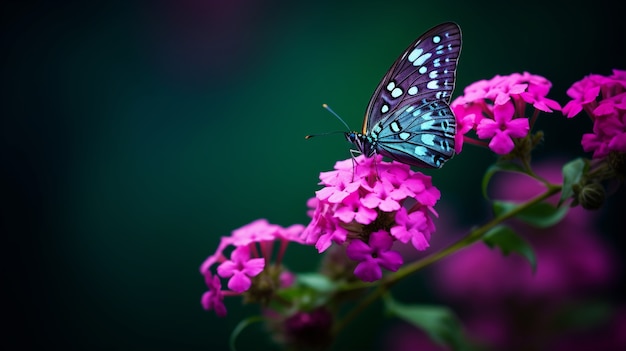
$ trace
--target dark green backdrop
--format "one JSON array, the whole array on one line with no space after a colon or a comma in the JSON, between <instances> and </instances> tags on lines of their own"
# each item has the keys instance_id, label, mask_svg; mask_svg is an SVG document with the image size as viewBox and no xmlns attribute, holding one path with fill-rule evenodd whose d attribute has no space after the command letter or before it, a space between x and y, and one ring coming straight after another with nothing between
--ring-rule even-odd
<instances>
[{"instance_id":1,"label":"dark green backdrop","mask_svg":"<svg viewBox=\"0 0 626 351\"><path fill-rule=\"evenodd\" d=\"M242 316L256 309L241 309L236 298L228 302L230 317L222 320L202 310L199 300L205 288L197 267L212 252L220 236L261 216L281 225L307 222L305 202L317 188L317 174L349 156L347 143L338 135L304 141L305 134L343 129L342 125L320 107L325 102L357 129L371 93L389 65L414 38L435 24L453 19L463 28L464 45L458 70L457 94L469 83L498 74L527 71L545 76L554 82L551 97L563 102L568 85L589 73L610 74L613 67L626 68L626 38L623 15L607 1L581 1L558 7L546 1L507 2L503 1L259 1L230 1L78 2L43 2L15 1L2 4L1 63L1 110L3 290L10 292L3 313L13 327L6 341L39 348L187 350L225 350L228 334ZM490 152L469 148L433 176L447 206L457 211L466 224L476 223L486 214L479 193L480 168L494 160ZM551 151L565 156L580 153L579 139L588 124L584 119L566 121L558 112L539 121L549 134L538 156ZM286 260L294 270L314 270L318 258L312 249L292 247ZM362 338L377 327L362 323L357 334L346 338L366 351L382 349L377 340ZM620 211L607 212L604 228L608 236L618 232L607 223ZM254 349L246 339L241 349ZM613 240L623 250L623 241Z\"/></svg>"}]
</instances>

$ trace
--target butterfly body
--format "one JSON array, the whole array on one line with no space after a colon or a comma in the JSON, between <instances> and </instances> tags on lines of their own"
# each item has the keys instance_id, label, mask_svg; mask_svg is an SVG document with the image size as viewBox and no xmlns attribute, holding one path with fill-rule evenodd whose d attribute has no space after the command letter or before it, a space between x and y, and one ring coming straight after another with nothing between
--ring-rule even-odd
<instances>
[{"instance_id":1,"label":"butterfly body","mask_svg":"<svg viewBox=\"0 0 626 351\"><path fill-rule=\"evenodd\" d=\"M357 147L358 151L368 157L378 154L406 164L429 168L440 168L446 161L454 156L454 140L456 133L456 121L449 104L454 87L457 62L461 46L461 33L458 24L447 22L434 27L422 35L403 52L380 82L368 105L361 132L352 131L345 134L346 139Z\"/></svg>"}]
</instances>

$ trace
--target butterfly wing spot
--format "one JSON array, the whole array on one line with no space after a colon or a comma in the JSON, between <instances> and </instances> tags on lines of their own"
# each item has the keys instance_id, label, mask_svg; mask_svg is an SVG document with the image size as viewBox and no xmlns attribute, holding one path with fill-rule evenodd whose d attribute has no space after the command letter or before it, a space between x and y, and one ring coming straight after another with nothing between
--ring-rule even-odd
<instances>
[{"instance_id":1,"label":"butterfly wing spot","mask_svg":"<svg viewBox=\"0 0 626 351\"><path fill-rule=\"evenodd\" d=\"M428 154L428 152L426 148L422 146L416 146L414 152L415 155L419 157L422 157Z\"/></svg>"},{"instance_id":2,"label":"butterfly wing spot","mask_svg":"<svg viewBox=\"0 0 626 351\"><path fill-rule=\"evenodd\" d=\"M376 126L372 129L371 133L373 138L377 137L380 132L382 131L383 127L383 126L382 122L380 122L375 125Z\"/></svg>"},{"instance_id":3,"label":"butterfly wing spot","mask_svg":"<svg viewBox=\"0 0 626 351\"><path fill-rule=\"evenodd\" d=\"M433 43L437 44L438 43L441 41L441 37L438 35L434 35L432 39Z\"/></svg>"},{"instance_id":4,"label":"butterfly wing spot","mask_svg":"<svg viewBox=\"0 0 626 351\"><path fill-rule=\"evenodd\" d=\"M432 80L427 83L427 88L432 90L439 89L438 80Z\"/></svg>"},{"instance_id":5,"label":"butterfly wing spot","mask_svg":"<svg viewBox=\"0 0 626 351\"><path fill-rule=\"evenodd\" d=\"M435 70L431 71L429 74L429 78L433 79L437 77L438 76L438 72Z\"/></svg>"},{"instance_id":6,"label":"butterfly wing spot","mask_svg":"<svg viewBox=\"0 0 626 351\"><path fill-rule=\"evenodd\" d=\"M439 58L435 58L437 59L433 60L433 66L436 67L436 68L441 66L441 59Z\"/></svg>"},{"instance_id":7,"label":"butterfly wing spot","mask_svg":"<svg viewBox=\"0 0 626 351\"><path fill-rule=\"evenodd\" d=\"M425 74L427 71L427 67L425 66L421 66L418 70L419 73L421 74Z\"/></svg>"},{"instance_id":8,"label":"butterfly wing spot","mask_svg":"<svg viewBox=\"0 0 626 351\"><path fill-rule=\"evenodd\" d=\"M405 141L411 137L411 133L406 132L402 132L398 134L398 136L401 140Z\"/></svg>"},{"instance_id":9,"label":"butterfly wing spot","mask_svg":"<svg viewBox=\"0 0 626 351\"><path fill-rule=\"evenodd\" d=\"M409 62L414 62L417 58L421 56L423 52L423 49L418 47L417 47L409 54L408 58Z\"/></svg>"},{"instance_id":10,"label":"butterfly wing spot","mask_svg":"<svg viewBox=\"0 0 626 351\"><path fill-rule=\"evenodd\" d=\"M421 136L421 142L426 145L429 146L434 146L434 143L435 135L431 134L424 134L422 135Z\"/></svg>"},{"instance_id":11,"label":"butterfly wing spot","mask_svg":"<svg viewBox=\"0 0 626 351\"><path fill-rule=\"evenodd\" d=\"M419 89L415 86L413 86L409 88L407 92L409 95L413 95L417 94L418 90Z\"/></svg>"},{"instance_id":12,"label":"butterfly wing spot","mask_svg":"<svg viewBox=\"0 0 626 351\"><path fill-rule=\"evenodd\" d=\"M428 52L423 54L418 57L413 61L412 61L414 66L419 66L423 65L425 61L429 59L432 55L432 53Z\"/></svg>"},{"instance_id":13,"label":"butterfly wing spot","mask_svg":"<svg viewBox=\"0 0 626 351\"><path fill-rule=\"evenodd\" d=\"M386 104L384 104L381 108L381 113L383 113L383 114L389 111L389 106Z\"/></svg>"},{"instance_id":14,"label":"butterfly wing spot","mask_svg":"<svg viewBox=\"0 0 626 351\"><path fill-rule=\"evenodd\" d=\"M391 92L395 87L395 83L394 81L390 81L387 86L387 90Z\"/></svg>"},{"instance_id":15,"label":"butterfly wing spot","mask_svg":"<svg viewBox=\"0 0 626 351\"><path fill-rule=\"evenodd\" d=\"M390 124L390 128L392 132L397 133L401 131L402 129L402 127L398 121L394 121Z\"/></svg>"},{"instance_id":16,"label":"butterfly wing spot","mask_svg":"<svg viewBox=\"0 0 626 351\"><path fill-rule=\"evenodd\" d=\"M403 94L403 90L401 88L397 87L391 91L391 96L394 98L396 98L402 95Z\"/></svg>"}]
</instances>

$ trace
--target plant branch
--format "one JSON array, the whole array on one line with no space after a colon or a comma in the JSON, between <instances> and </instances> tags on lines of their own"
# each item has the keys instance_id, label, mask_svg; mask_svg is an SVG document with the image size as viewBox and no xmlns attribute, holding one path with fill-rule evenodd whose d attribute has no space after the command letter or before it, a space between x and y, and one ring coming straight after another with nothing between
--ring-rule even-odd
<instances>
[{"instance_id":1,"label":"plant branch","mask_svg":"<svg viewBox=\"0 0 626 351\"><path fill-rule=\"evenodd\" d=\"M371 293L348 313L345 317L336 324L332 332L336 335L364 310L371 304L379 298L395 284L407 276L425 267L482 239L485 234L492 228L506 220L515 216L526 209L560 192L562 186L548 185L547 189L545 192L530 200L517 206L508 212L506 212L494 218L482 226L471 231L465 236L456 242L441 250L405 266L383 279L378 285L375 290Z\"/></svg>"}]
</instances>

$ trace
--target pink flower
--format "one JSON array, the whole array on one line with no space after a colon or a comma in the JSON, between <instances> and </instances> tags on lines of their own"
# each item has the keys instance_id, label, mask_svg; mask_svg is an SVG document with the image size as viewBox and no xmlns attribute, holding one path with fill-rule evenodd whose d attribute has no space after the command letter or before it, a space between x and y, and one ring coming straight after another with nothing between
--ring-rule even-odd
<instances>
[{"instance_id":1,"label":"pink flower","mask_svg":"<svg viewBox=\"0 0 626 351\"><path fill-rule=\"evenodd\" d=\"M286 228L270 223L264 219L259 219L233 231L231 236L221 238L217 250L202 263L200 270L205 277L209 290L202 298L202 303L205 309L214 309L219 316L225 315L226 311L222 301L224 296L229 296L243 293L251 289L253 282L252 278L262 274L272 262L276 268L272 270L280 275L271 275L271 279L274 279L273 286L276 290L290 284L290 274L282 265L282 259L289 243L295 242L303 245L302 232L305 226L297 224ZM221 291L220 277L229 278L227 286L230 290ZM279 246L273 263L271 259L275 242L279 242ZM229 260L224 253L229 246L234 246ZM217 275L211 274L212 266L219 264L216 269ZM267 279L263 290L267 293Z\"/></svg>"},{"instance_id":2,"label":"pink flower","mask_svg":"<svg viewBox=\"0 0 626 351\"><path fill-rule=\"evenodd\" d=\"M397 252L390 250L393 243L393 238L386 232L381 230L371 234L368 244L360 240L353 240L348 246L346 250L347 256L351 259L359 262L356 267L354 273L357 277L364 281L371 282L382 278L382 268L392 271L396 271L402 265L403 261L401 255Z\"/></svg>"},{"instance_id":3,"label":"pink flower","mask_svg":"<svg viewBox=\"0 0 626 351\"><path fill-rule=\"evenodd\" d=\"M265 263L263 258L250 259L250 250L248 246L241 246L232 251L231 260L226 261L217 267L217 271L218 275L224 278L229 278L228 287L232 290L240 293L249 289L251 282L250 277L253 277L259 274L263 270Z\"/></svg>"},{"instance_id":4,"label":"pink flower","mask_svg":"<svg viewBox=\"0 0 626 351\"><path fill-rule=\"evenodd\" d=\"M398 225L391 228L390 232L393 237L403 243L410 241L416 249L422 251L429 247L430 234L435 230L433 222L429 220L428 214L425 208L415 211L409 214L405 208L401 208L397 213L395 219Z\"/></svg>"},{"instance_id":5,"label":"pink flower","mask_svg":"<svg viewBox=\"0 0 626 351\"><path fill-rule=\"evenodd\" d=\"M217 316L222 317L226 317L227 311L223 301L224 296L221 290L221 284L220 280L218 276L213 276L209 271L205 275L205 281L207 286L209 290L203 294L201 301L202 305L205 310L214 310Z\"/></svg>"},{"instance_id":6,"label":"pink flower","mask_svg":"<svg viewBox=\"0 0 626 351\"><path fill-rule=\"evenodd\" d=\"M512 137L519 138L526 136L529 130L529 126L528 119L522 118L513 119L515 108L510 100L501 105L496 105L493 110L493 119L482 119L476 129L477 134L479 138L484 139L492 138L488 146L495 152L500 155L505 155L512 151L514 147Z\"/></svg>"},{"instance_id":7,"label":"pink flower","mask_svg":"<svg viewBox=\"0 0 626 351\"><path fill-rule=\"evenodd\" d=\"M569 118L573 117L583 110L583 107L592 118L594 114L592 111L598 106L598 97L602 100L618 95L626 91L626 71L614 69L612 76L604 76L596 74L591 74L576 82L567 90L567 95L573 99L563 107L563 114Z\"/></svg>"},{"instance_id":8,"label":"pink flower","mask_svg":"<svg viewBox=\"0 0 626 351\"><path fill-rule=\"evenodd\" d=\"M526 105L528 104L534 107L536 111L550 112L561 109L560 105L555 101L546 97L552 84L544 77L525 72L522 74L516 73L506 76L497 75L490 80L481 80L466 87L463 95L454 100L451 105L456 117L458 129L455 139L455 150L459 153L464 140L473 141L465 135L471 130L475 130L479 139L490 139L489 148L499 155L509 154L514 148L513 138L524 138L532 126L525 115ZM474 143L480 144L482 142L474 141Z\"/></svg>"},{"instance_id":9,"label":"pink flower","mask_svg":"<svg viewBox=\"0 0 626 351\"><path fill-rule=\"evenodd\" d=\"M593 132L582 135L581 145L586 152L593 152L593 159L600 159L606 157L610 152L626 153L626 71L614 70L612 75L607 77L595 74L587 76L575 83L568 89L567 94L573 99L566 104L563 110L564 115L570 118L576 115L584 109L593 122Z\"/></svg>"},{"instance_id":10,"label":"pink flower","mask_svg":"<svg viewBox=\"0 0 626 351\"><path fill-rule=\"evenodd\" d=\"M391 242L399 240L403 243L411 242L417 250L427 249L430 236L435 229L430 213L435 213L433 208L440 196L439 190L432 186L431 178L420 173L412 171L408 165L396 162L384 162L381 156L367 158L362 155L354 159L337 162L334 171L324 172L320 175L321 184L325 187L316 192L316 200L311 200L307 203L314 208L311 222L302 233L303 240L308 244L315 245L319 252L327 250L333 243L350 247L354 243L351 247L372 250L381 248L371 243L373 233L381 231L387 234ZM373 268L372 263L368 260L354 273L360 278L372 279L379 276Z\"/></svg>"}]
</instances>

